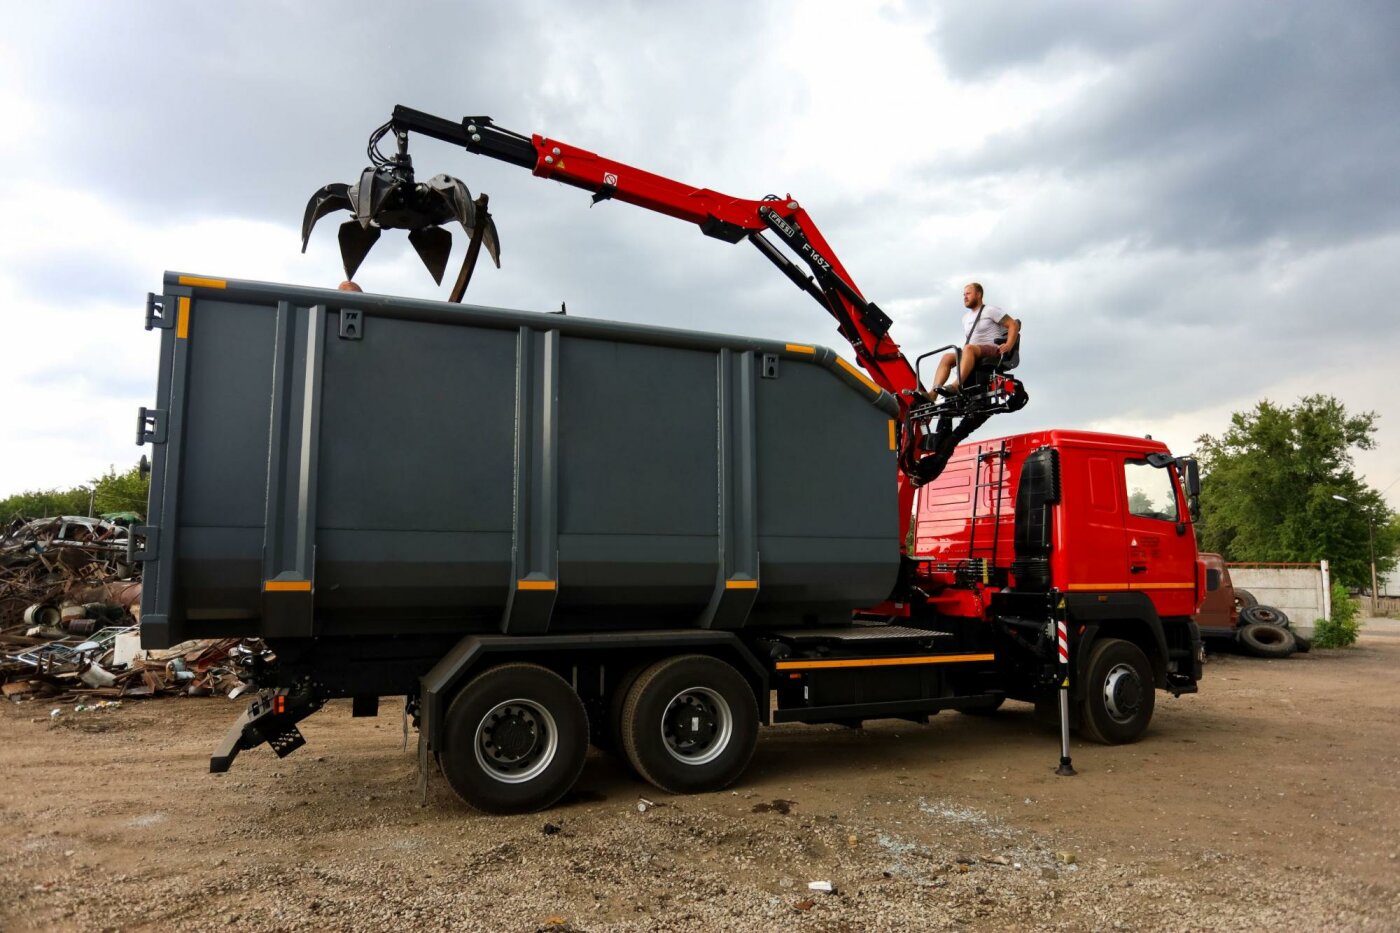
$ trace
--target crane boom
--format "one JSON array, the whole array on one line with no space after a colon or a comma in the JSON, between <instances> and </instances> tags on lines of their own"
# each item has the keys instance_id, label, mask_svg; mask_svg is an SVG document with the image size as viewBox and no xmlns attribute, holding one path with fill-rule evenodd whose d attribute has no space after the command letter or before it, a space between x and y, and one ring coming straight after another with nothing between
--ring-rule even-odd
<instances>
[{"instance_id":1,"label":"crane boom","mask_svg":"<svg viewBox=\"0 0 1400 933\"><path fill-rule=\"evenodd\" d=\"M743 199L686 184L603 156L560 140L537 134L528 137L497 126L488 116L467 117L457 123L400 105L395 108L390 123L395 132L414 132L464 147L468 151L529 169L535 176L551 179L592 193L594 202L617 200L697 225L704 234L733 244L748 239L799 287L820 302L837 320L842 334L854 349L858 362L874 382L900 400L901 408L908 408L920 390L915 370L888 333L891 321L875 304L866 300L805 209L794 198ZM770 231L806 263L811 272L805 272L763 236Z\"/></svg>"}]
</instances>

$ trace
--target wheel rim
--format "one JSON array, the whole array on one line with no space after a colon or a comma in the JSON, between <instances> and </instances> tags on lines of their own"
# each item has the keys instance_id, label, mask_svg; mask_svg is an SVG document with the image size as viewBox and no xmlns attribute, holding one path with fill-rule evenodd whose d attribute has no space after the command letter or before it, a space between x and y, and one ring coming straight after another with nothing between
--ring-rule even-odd
<instances>
[{"instance_id":1,"label":"wheel rim","mask_svg":"<svg viewBox=\"0 0 1400 933\"><path fill-rule=\"evenodd\" d=\"M484 772L496 780L510 784L518 784L532 780L549 767L557 754L559 737L554 719L547 709L533 700L513 699L498 704L485 714L477 728L473 743L477 762Z\"/></svg>"},{"instance_id":2,"label":"wheel rim","mask_svg":"<svg viewBox=\"0 0 1400 933\"><path fill-rule=\"evenodd\" d=\"M734 718L729 705L719 693L707 687L692 687L677 694L668 704L662 717L661 732L664 747L673 759L688 765L701 765L711 762L721 755L729 745L733 734Z\"/></svg>"},{"instance_id":3,"label":"wheel rim","mask_svg":"<svg viewBox=\"0 0 1400 933\"><path fill-rule=\"evenodd\" d=\"M1128 664L1120 663L1111 669L1105 679L1103 688L1104 704L1108 715L1117 723L1128 723L1138 714L1142 701L1142 683L1135 669Z\"/></svg>"}]
</instances>

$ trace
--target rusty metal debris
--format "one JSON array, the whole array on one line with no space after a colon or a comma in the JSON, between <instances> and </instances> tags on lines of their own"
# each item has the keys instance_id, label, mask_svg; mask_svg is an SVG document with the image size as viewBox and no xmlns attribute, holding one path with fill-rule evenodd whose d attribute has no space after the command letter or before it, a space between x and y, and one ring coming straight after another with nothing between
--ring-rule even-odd
<instances>
[{"instance_id":1,"label":"rusty metal debris","mask_svg":"<svg viewBox=\"0 0 1400 933\"><path fill-rule=\"evenodd\" d=\"M128 529L112 522L79 516L62 516L30 522L17 518L0 528L0 634L24 623L50 625L58 621L59 605L73 603L76 592L134 578L135 568L127 556Z\"/></svg>"},{"instance_id":2,"label":"rusty metal debris","mask_svg":"<svg viewBox=\"0 0 1400 933\"><path fill-rule=\"evenodd\" d=\"M0 529L0 680L6 700L79 701L79 706L130 697L229 694L243 687L234 661L251 651L235 639L194 641L158 653L139 650L140 594L139 565L128 558L128 529L108 521L78 516L65 516L35 521L15 519Z\"/></svg>"}]
</instances>

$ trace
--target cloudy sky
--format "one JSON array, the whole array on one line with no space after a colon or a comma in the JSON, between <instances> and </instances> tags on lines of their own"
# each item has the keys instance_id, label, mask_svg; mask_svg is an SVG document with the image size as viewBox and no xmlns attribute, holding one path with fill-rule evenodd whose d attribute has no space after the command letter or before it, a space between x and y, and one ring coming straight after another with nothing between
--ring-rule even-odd
<instances>
[{"instance_id":1,"label":"cloudy sky","mask_svg":"<svg viewBox=\"0 0 1400 933\"><path fill-rule=\"evenodd\" d=\"M791 193L805 204L863 290L895 317L894 335L909 353L957 340L961 285L972 278L1025 323L1024 377L1032 405L983 429L1000 434L1055 425L1152 434L1186 453L1199 433L1222 431L1231 411L1320 391L1381 415L1378 450L1357 457L1370 482L1399 504L1400 412L1394 373L1400 346L1400 4L1378 2L1024 3L777 3L42 3L10 9L0 41L0 203L10 208L0 227L0 493L74 484L140 457L132 442L136 406L153 401L157 338L141 330L143 299L168 270L333 287L341 278L332 216L300 255L299 224L307 197L321 185L358 176L367 136L399 102L449 118L488 113L509 129L547 134L642 168L741 197ZM503 269L480 267L468 298L477 303L618 319L822 343L847 352L829 319L750 248L702 238L693 227L614 202L589 210L588 195L426 139L412 144L420 174L451 173L489 195L502 239ZM356 277L368 291L443 298L400 235L386 234Z\"/></svg>"}]
</instances>

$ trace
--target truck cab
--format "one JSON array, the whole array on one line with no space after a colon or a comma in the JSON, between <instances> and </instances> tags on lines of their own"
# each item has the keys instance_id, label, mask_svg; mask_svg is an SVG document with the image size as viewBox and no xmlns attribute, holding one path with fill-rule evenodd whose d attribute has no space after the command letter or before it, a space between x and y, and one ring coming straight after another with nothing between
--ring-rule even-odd
<instances>
[{"instance_id":1,"label":"truck cab","mask_svg":"<svg viewBox=\"0 0 1400 933\"><path fill-rule=\"evenodd\" d=\"M1214 553L1201 553L1201 559L1208 573L1214 577L1214 586L1210 586L1195 615L1195 620L1203 638L1224 638L1232 640L1236 639L1240 616L1240 609L1228 567L1222 555Z\"/></svg>"},{"instance_id":2,"label":"truck cab","mask_svg":"<svg viewBox=\"0 0 1400 933\"><path fill-rule=\"evenodd\" d=\"M1048 647L1054 622L1066 620L1077 717L1090 736L1106 741L1130 741L1141 735L1151 717L1153 688L1177 694L1195 691L1200 674L1200 635L1191 617L1204 595L1205 570L1198 560L1193 526L1195 467L1152 439L1079 431L1053 430L961 444L940 477L919 490L910 537L913 587L928 598L910 603L910 615L982 621L980 637L997 655L1007 696L1040 703L1052 696L1056 675Z\"/></svg>"}]
</instances>

